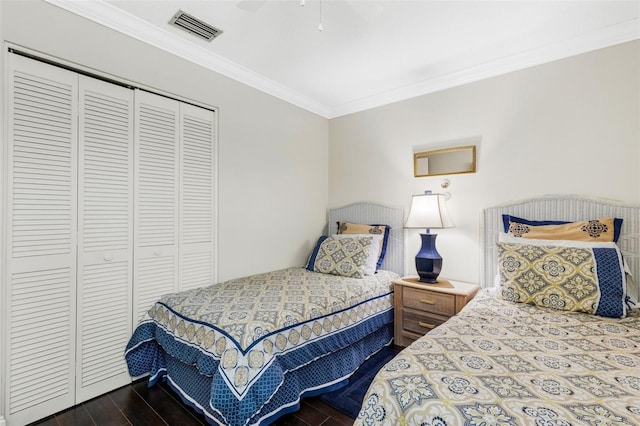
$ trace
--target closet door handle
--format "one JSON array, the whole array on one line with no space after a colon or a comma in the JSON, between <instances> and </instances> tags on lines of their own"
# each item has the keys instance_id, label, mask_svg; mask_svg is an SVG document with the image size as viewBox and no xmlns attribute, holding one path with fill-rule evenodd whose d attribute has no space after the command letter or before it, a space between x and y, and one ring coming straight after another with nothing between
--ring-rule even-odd
<instances>
[{"instance_id":1,"label":"closet door handle","mask_svg":"<svg viewBox=\"0 0 640 426\"><path fill-rule=\"evenodd\" d=\"M153 251L154 255L159 256L163 253L162 252L161 249L156 249Z\"/></svg>"},{"instance_id":2,"label":"closet door handle","mask_svg":"<svg viewBox=\"0 0 640 426\"><path fill-rule=\"evenodd\" d=\"M103 258L105 261L109 261L113 260L113 254L111 253L106 252L105 254L104 252Z\"/></svg>"}]
</instances>

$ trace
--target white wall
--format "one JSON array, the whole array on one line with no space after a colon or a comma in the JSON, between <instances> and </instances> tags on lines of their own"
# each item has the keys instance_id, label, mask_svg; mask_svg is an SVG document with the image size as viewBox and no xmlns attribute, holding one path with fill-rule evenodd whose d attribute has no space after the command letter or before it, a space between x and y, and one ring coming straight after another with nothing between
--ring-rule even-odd
<instances>
[{"instance_id":1,"label":"white wall","mask_svg":"<svg viewBox=\"0 0 640 426\"><path fill-rule=\"evenodd\" d=\"M329 206L333 207L359 200L377 201L405 207L407 215L411 196L427 189L438 191L444 177L451 181L449 206L456 228L440 230L437 245L444 259L442 276L476 282L479 278L479 219L482 208L507 201L552 193L573 193L636 202L640 202L640 41L635 41L513 73L331 120L330 124L329 185ZM477 173L471 174L413 178L413 147L442 148L439 142L481 136L477 153ZM420 245L419 230L409 230L408 273L416 274L413 257Z\"/></svg>"},{"instance_id":2,"label":"white wall","mask_svg":"<svg viewBox=\"0 0 640 426\"><path fill-rule=\"evenodd\" d=\"M313 244L325 225L328 194L328 120L227 78L41 1L32 0L11 1L1 0L0 5L0 35L3 40L115 76L218 108L219 114L219 276L220 280L304 263ZM3 52L0 56L3 62L7 54Z\"/></svg>"}]
</instances>

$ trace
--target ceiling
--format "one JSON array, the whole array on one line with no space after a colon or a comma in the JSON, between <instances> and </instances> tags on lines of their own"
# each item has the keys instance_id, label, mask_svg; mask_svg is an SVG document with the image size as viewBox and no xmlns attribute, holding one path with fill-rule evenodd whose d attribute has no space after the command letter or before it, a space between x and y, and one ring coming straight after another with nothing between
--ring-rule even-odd
<instances>
[{"instance_id":1,"label":"ceiling","mask_svg":"<svg viewBox=\"0 0 640 426\"><path fill-rule=\"evenodd\" d=\"M348 0L305 0L303 7L300 0L44 0L180 56L325 117L332 118L601 48L640 38L640 1L512 1ZM209 43L167 22L180 9L223 31L221 35Z\"/></svg>"}]
</instances>

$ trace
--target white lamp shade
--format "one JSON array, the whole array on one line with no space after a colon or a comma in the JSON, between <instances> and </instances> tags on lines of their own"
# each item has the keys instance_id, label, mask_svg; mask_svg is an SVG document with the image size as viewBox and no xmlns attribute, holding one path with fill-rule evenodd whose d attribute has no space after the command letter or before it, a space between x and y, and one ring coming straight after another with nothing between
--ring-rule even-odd
<instances>
[{"instance_id":1,"label":"white lamp shade","mask_svg":"<svg viewBox=\"0 0 640 426\"><path fill-rule=\"evenodd\" d=\"M455 226L449 215L443 194L435 194L413 195L412 202L408 218L405 224L405 228L449 228Z\"/></svg>"}]
</instances>

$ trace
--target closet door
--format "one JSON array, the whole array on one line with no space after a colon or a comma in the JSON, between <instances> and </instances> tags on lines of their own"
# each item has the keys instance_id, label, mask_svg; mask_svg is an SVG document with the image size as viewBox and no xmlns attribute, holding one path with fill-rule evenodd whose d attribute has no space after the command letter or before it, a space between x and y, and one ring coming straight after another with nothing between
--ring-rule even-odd
<instances>
[{"instance_id":1,"label":"closet door","mask_svg":"<svg viewBox=\"0 0 640 426\"><path fill-rule=\"evenodd\" d=\"M133 90L80 75L79 172L78 296L76 404L131 382L123 355L123 351L132 332L133 183Z\"/></svg>"},{"instance_id":2,"label":"closet door","mask_svg":"<svg viewBox=\"0 0 640 426\"><path fill-rule=\"evenodd\" d=\"M75 340L76 336L76 245L77 113L78 79L75 73L10 54L8 58L9 79L8 90L8 129L6 201L7 207L5 288L2 314L5 340L5 410L10 424L25 424L74 405Z\"/></svg>"},{"instance_id":3,"label":"closet door","mask_svg":"<svg viewBox=\"0 0 640 426\"><path fill-rule=\"evenodd\" d=\"M181 290L213 284L215 267L214 263L215 203L215 173L214 142L215 132L213 111L181 103L180 108L181 151L180 226L180 278L179 285Z\"/></svg>"},{"instance_id":4,"label":"closet door","mask_svg":"<svg viewBox=\"0 0 640 426\"><path fill-rule=\"evenodd\" d=\"M137 90L135 95L135 181L134 264L134 314L136 323L160 296L177 290L178 275L179 161L179 102L146 92Z\"/></svg>"}]
</instances>

